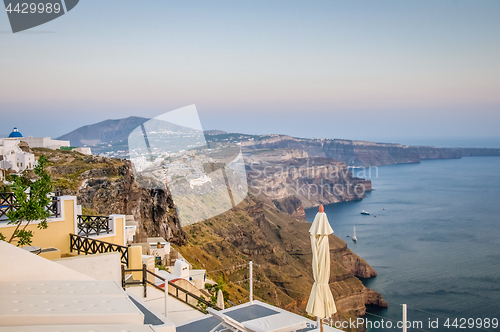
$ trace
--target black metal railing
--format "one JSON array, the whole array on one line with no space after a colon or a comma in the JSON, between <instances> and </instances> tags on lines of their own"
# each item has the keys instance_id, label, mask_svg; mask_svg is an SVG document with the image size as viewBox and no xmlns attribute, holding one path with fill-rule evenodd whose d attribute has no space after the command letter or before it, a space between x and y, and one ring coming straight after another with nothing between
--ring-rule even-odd
<instances>
[{"instance_id":1,"label":"black metal railing","mask_svg":"<svg viewBox=\"0 0 500 332\"><path fill-rule=\"evenodd\" d=\"M19 206L13 193L4 193L0 192L0 221L7 221L8 219L7 214L9 211L13 211ZM51 202L46 208L50 214L49 218L55 218L60 216L58 198L54 196L51 197Z\"/></svg>"},{"instance_id":2,"label":"black metal railing","mask_svg":"<svg viewBox=\"0 0 500 332\"><path fill-rule=\"evenodd\" d=\"M148 280L148 275L161 280L165 285L166 279L154 273L147 269L145 264L143 264L142 269L126 269L122 264L122 286L124 290L127 286L138 285L143 286L143 295L145 299L147 296L147 286L149 285L162 292L165 292L165 288L160 287L153 282ZM206 314L209 307L218 310L223 310L211 302L194 294L183 288L169 281L168 282L168 294L183 302L193 308ZM141 272L141 280L126 281L126 273Z\"/></svg>"},{"instance_id":3,"label":"black metal railing","mask_svg":"<svg viewBox=\"0 0 500 332\"><path fill-rule=\"evenodd\" d=\"M13 193L0 193L0 221L8 220L7 215L8 212L14 210L16 206L15 197Z\"/></svg>"},{"instance_id":4,"label":"black metal railing","mask_svg":"<svg viewBox=\"0 0 500 332\"><path fill-rule=\"evenodd\" d=\"M70 250L71 252L75 251L79 253L92 254L112 252L119 252L121 255L121 263L127 265L128 265L128 247L94 239L74 234L70 234Z\"/></svg>"},{"instance_id":5,"label":"black metal railing","mask_svg":"<svg viewBox=\"0 0 500 332\"><path fill-rule=\"evenodd\" d=\"M50 218L55 218L60 217L59 204L59 202L58 197L54 196L51 196L51 203L47 206L47 210L48 210L50 214Z\"/></svg>"},{"instance_id":6,"label":"black metal railing","mask_svg":"<svg viewBox=\"0 0 500 332\"><path fill-rule=\"evenodd\" d=\"M109 217L101 216L92 216L78 215L77 218L78 235L87 237L90 236L106 234L112 233L112 230Z\"/></svg>"}]
</instances>

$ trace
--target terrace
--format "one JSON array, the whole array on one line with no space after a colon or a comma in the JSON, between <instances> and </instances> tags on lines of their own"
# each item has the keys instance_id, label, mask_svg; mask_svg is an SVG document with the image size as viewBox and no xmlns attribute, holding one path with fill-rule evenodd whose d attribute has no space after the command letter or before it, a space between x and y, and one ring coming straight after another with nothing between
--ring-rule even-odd
<instances>
[{"instance_id":1,"label":"terrace","mask_svg":"<svg viewBox=\"0 0 500 332\"><path fill-rule=\"evenodd\" d=\"M26 229L33 231L32 246L38 248L42 257L55 258L73 256L77 254L92 254L110 252L121 252L123 264L128 264L127 255L125 224L125 216L117 214L106 216L87 216L77 214L82 209L77 205L75 196L53 196L50 205L46 207L51 215L47 218L48 228L43 230L37 229L38 221L31 222ZM0 193L0 232L8 238L15 231L15 225L9 224L7 213L14 210L19 206L13 193Z\"/></svg>"},{"instance_id":2,"label":"terrace","mask_svg":"<svg viewBox=\"0 0 500 332\"><path fill-rule=\"evenodd\" d=\"M13 193L4 193L0 192L0 222L8 222L7 213L14 210L18 207L15 197ZM50 218L57 218L59 215L59 209L57 197L53 196L51 197L52 201L51 204L46 208L50 213Z\"/></svg>"},{"instance_id":3,"label":"terrace","mask_svg":"<svg viewBox=\"0 0 500 332\"><path fill-rule=\"evenodd\" d=\"M41 248L37 255L0 241L0 268L8 273L0 274L0 326L0 331L115 331L178 331L182 332L201 331L233 331L252 332L263 331L272 332L310 331L317 329L316 322L279 308L249 298L249 302L222 310L204 298L180 286L155 270L153 257L142 255L142 247L137 245L126 246L125 215L95 216L78 215L79 207L74 196L55 196L48 208L53 214L47 219L49 227L44 230L38 230L35 222L27 227L34 231L33 246ZM16 201L12 194L0 194L3 214L16 208ZM7 236L15 229L4 220L0 224L0 231ZM325 325L324 331L340 331Z\"/></svg>"}]
</instances>

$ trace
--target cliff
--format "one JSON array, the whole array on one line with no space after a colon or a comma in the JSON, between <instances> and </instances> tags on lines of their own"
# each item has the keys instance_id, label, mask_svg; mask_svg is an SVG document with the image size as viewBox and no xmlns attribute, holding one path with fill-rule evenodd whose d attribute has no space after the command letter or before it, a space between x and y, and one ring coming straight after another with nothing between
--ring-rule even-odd
<instances>
[{"instance_id":1,"label":"cliff","mask_svg":"<svg viewBox=\"0 0 500 332\"><path fill-rule=\"evenodd\" d=\"M500 149L482 148L438 148L430 146L412 146L389 143L377 143L365 141L360 141L336 139L307 139L299 138L283 135L273 135L269 136L262 136L257 139L247 139L241 142L246 152L251 155L261 149L291 149L304 151L311 157L325 157L345 162L348 166L377 166L404 163L417 163L422 160L431 159L455 159L467 156L500 156Z\"/></svg>"},{"instance_id":2,"label":"cliff","mask_svg":"<svg viewBox=\"0 0 500 332\"><path fill-rule=\"evenodd\" d=\"M200 223L184 227L188 235L187 244L179 248L182 255L192 262L194 267L206 269L210 277L216 280L221 273L228 280L248 290L248 285L240 282L248 278L248 268L236 266L247 264L250 259L256 264L253 277L259 281L255 283L254 292L257 297L267 302L301 314L305 314L305 308L313 280L311 262L312 257L309 234L310 224L294 217L276 208L272 201L264 197L250 196L238 206L223 214ZM346 242L331 234L330 239L331 270L329 283L339 311L337 318L341 319L365 314L367 303L382 306L387 305L379 294L365 287L357 277L366 278L376 276L376 272L363 260L347 248ZM248 293L240 290L233 294L232 302L244 301Z\"/></svg>"},{"instance_id":3,"label":"cliff","mask_svg":"<svg viewBox=\"0 0 500 332\"><path fill-rule=\"evenodd\" d=\"M252 161L247 167L247 173L248 183L255 195L263 195L273 200L279 205L284 198L294 197L300 201L302 209L325 204L361 200L365 195L366 191L372 191L371 181L354 177L344 162L338 162L329 158L303 158L297 159L293 157L281 161L269 160L253 155L248 159ZM286 212L293 213L288 208Z\"/></svg>"},{"instance_id":4,"label":"cliff","mask_svg":"<svg viewBox=\"0 0 500 332\"><path fill-rule=\"evenodd\" d=\"M34 152L37 156L43 153L49 158L49 165L48 170L53 179L54 189L57 193L64 195L76 195L82 207L84 214L95 215L125 214L132 215L139 224L139 236L161 236L174 244L183 245L186 241L186 234L182 229L170 193L164 190L157 189L153 190L139 187L135 181L131 167L130 161L117 159L83 155L77 152L34 148Z\"/></svg>"}]
</instances>

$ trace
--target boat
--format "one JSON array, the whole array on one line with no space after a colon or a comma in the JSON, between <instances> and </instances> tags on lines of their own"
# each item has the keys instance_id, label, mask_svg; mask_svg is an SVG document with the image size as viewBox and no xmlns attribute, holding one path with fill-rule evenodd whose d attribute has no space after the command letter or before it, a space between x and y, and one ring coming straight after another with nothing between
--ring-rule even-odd
<instances>
[{"instance_id":1,"label":"boat","mask_svg":"<svg viewBox=\"0 0 500 332\"><path fill-rule=\"evenodd\" d=\"M370 213L366 211L363 210L361 213L363 215L370 215Z\"/></svg>"},{"instance_id":2,"label":"boat","mask_svg":"<svg viewBox=\"0 0 500 332\"><path fill-rule=\"evenodd\" d=\"M356 231L355 225L354 227L353 225L354 231L354 235L353 233L352 240L356 243L357 242Z\"/></svg>"}]
</instances>

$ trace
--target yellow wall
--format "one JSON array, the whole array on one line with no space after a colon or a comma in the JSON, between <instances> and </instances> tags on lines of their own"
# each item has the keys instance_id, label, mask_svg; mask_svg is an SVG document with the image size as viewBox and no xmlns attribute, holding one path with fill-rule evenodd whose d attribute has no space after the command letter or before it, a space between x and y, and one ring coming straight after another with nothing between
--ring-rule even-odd
<instances>
[{"instance_id":1,"label":"yellow wall","mask_svg":"<svg viewBox=\"0 0 500 332\"><path fill-rule=\"evenodd\" d=\"M142 246L139 246L135 245L137 246L132 246L128 247L128 268L131 269L142 269ZM141 280L142 278L142 272L132 272L132 278L135 280Z\"/></svg>"},{"instance_id":2,"label":"yellow wall","mask_svg":"<svg viewBox=\"0 0 500 332\"><path fill-rule=\"evenodd\" d=\"M61 258L61 254L60 250L56 250L58 251L44 252L40 253L39 256L50 260L59 259Z\"/></svg>"},{"instance_id":3,"label":"yellow wall","mask_svg":"<svg viewBox=\"0 0 500 332\"><path fill-rule=\"evenodd\" d=\"M125 233L124 224L124 217L117 217L113 219L115 219L115 223L114 228L115 226L114 236L104 237L99 237L95 239L108 242L115 244L118 244L126 247L126 243L124 243L124 231Z\"/></svg>"},{"instance_id":4,"label":"yellow wall","mask_svg":"<svg viewBox=\"0 0 500 332\"><path fill-rule=\"evenodd\" d=\"M36 224L31 224L25 229L33 231L32 245L44 248L54 247L60 250L60 254L63 255L70 253L70 238L69 234L75 234L75 220L76 198L72 197L61 197L62 203L64 206L61 210L64 215L61 216L60 221L51 221L51 219L47 219L48 223L48 229L38 229ZM115 216L114 236L98 237L90 237L98 240L121 245L124 245L124 216L119 215ZM0 228L0 231L8 240L15 230L15 226Z\"/></svg>"},{"instance_id":5,"label":"yellow wall","mask_svg":"<svg viewBox=\"0 0 500 332\"><path fill-rule=\"evenodd\" d=\"M31 224L25 229L33 231L32 245L44 248L53 247L57 248L64 254L69 252L69 246L70 242L69 238L69 234L74 232L74 221L75 205L74 201L69 199L62 202L64 205L64 215L61 221L51 221L48 219L48 229L38 229L36 224ZM8 240L16 228L12 226L13 227L0 228L0 230Z\"/></svg>"}]
</instances>

